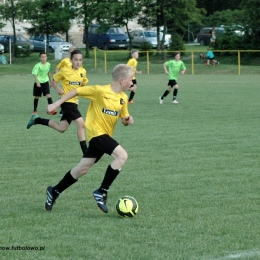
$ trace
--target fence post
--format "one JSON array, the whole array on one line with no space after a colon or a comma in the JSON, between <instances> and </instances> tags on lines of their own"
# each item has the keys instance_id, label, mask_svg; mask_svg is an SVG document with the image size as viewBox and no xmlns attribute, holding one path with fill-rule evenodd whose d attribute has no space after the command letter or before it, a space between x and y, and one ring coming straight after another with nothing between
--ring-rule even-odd
<instances>
[{"instance_id":1,"label":"fence post","mask_svg":"<svg viewBox=\"0 0 260 260\"><path fill-rule=\"evenodd\" d=\"M146 54L147 58L147 74L149 74L150 70L149 57L149 53L147 50Z\"/></svg>"},{"instance_id":2,"label":"fence post","mask_svg":"<svg viewBox=\"0 0 260 260\"><path fill-rule=\"evenodd\" d=\"M238 74L239 76L241 71L240 62L240 51L238 51Z\"/></svg>"},{"instance_id":3,"label":"fence post","mask_svg":"<svg viewBox=\"0 0 260 260\"><path fill-rule=\"evenodd\" d=\"M106 51L104 51L104 62L105 74L107 74L107 60Z\"/></svg>"},{"instance_id":4,"label":"fence post","mask_svg":"<svg viewBox=\"0 0 260 260\"><path fill-rule=\"evenodd\" d=\"M94 53L94 66L96 70L97 67L97 47L93 47Z\"/></svg>"},{"instance_id":5,"label":"fence post","mask_svg":"<svg viewBox=\"0 0 260 260\"><path fill-rule=\"evenodd\" d=\"M191 60L192 64L192 75L194 75L194 52L193 51L191 52L192 58L192 62Z\"/></svg>"}]
</instances>

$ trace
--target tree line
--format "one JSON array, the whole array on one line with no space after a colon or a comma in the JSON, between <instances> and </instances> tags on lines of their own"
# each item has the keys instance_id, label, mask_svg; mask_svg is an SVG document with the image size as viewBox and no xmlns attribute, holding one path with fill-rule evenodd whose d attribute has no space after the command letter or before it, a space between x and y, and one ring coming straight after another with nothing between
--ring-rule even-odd
<instances>
[{"instance_id":1,"label":"tree line","mask_svg":"<svg viewBox=\"0 0 260 260\"><path fill-rule=\"evenodd\" d=\"M25 19L31 22L31 27L26 29L29 35L36 34L46 34L47 36L56 33L66 33L70 28L72 23L72 19L76 19L82 22L87 35L89 25L94 22L101 24L101 30L105 30L107 26L112 25L125 27L131 43L130 30L127 24L134 19L137 19L138 24L144 28L156 28L157 32L163 30L163 42L166 32L172 35L171 49L179 49L181 43L186 34L191 34L196 35L200 27L225 25L229 28L234 28L234 25L240 26L244 31L243 35L238 36L233 33L231 29L227 31L225 42L225 48L232 49L258 49L260 41L260 1L250 0L184 0L115 0L111 2L111 0L76 0L72 1L62 0L37 0L33 1L25 0L6 0L4 5L0 5L0 15L2 19L0 23L0 28L4 26L6 21L10 22L13 28L13 34L16 35L16 23ZM89 58L89 48L88 43L86 41L85 56ZM165 48L162 43L158 48ZM217 43L221 45L221 40ZM158 37L159 43L159 33L157 33Z\"/></svg>"}]
</instances>

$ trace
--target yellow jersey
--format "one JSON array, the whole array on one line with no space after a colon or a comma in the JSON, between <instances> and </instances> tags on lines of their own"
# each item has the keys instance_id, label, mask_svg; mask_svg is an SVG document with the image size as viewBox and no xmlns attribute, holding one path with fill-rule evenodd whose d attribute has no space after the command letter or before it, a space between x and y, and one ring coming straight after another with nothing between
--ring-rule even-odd
<instances>
[{"instance_id":1,"label":"yellow jersey","mask_svg":"<svg viewBox=\"0 0 260 260\"><path fill-rule=\"evenodd\" d=\"M72 90L83 86L87 84L88 80L86 76L86 71L84 68L80 67L80 68L76 70L71 67L65 67L53 76L54 79L56 83L57 82L61 81L64 92L63 96ZM65 102L69 102L78 104L78 96L76 96Z\"/></svg>"},{"instance_id":2,"label":"yellow jersey","mask_svg":"<svg viewBox=\"0 0 260 260\"><path fill-rule=\"evenodd\" d=\"M71 61L69 57L62 59L61 61L57 66L58 69L61 69L65 67L72 67L72 65Z\"/></svg>"},{"instance_id":3,"label":"yellow jersey","mask_svg":"<svg viewBox=\"0 0 260 260\"><path fill-rule=\"evenodd\" d=\"M137 70L137 67L138 63L136 59L135 58L131 58L131 60L130 58L126 65L130 66L131 67L132 67L134 74L133 79L136 79L135 74Z\"/></svg>"},{"instance_id":4,"label":"yellow jersey","mask_svg":"<svg viewBox=\"0 0 260 260\"><path fill-rule=\"evenodd\" d=\"M124 118L129 116L128 107L128 96L124 92L116 93L112 91L111 84L109 85L99 86L101 85L83 87L77 89L77 95L91 100L87 113L85 123L86 129L86 133L88 142L94 137L96 137L105 134L112 136L117 122L119 118Z\"/></svg>"}]
</instances>

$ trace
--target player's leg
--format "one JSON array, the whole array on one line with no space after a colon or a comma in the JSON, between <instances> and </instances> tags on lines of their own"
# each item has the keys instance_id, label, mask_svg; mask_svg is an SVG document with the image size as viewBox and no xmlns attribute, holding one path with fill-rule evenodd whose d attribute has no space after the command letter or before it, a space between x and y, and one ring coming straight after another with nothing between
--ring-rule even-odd
<instances>
[{"instance_id":1,"label":"player's leg","mask_svg":"<svg viewBox=\"0 0 260 260\"><path fill-rule=\"evenodd\" d=\"M179 87L176 81L175 82L176 84L172 87L174 87L173 94L173 99L172 103L174 104L178 104L178 101L176 100L178 92L178 89Z\"/></svg>"},{"instance_id":2,"label":"player's leg","mask_svg":"<svg viewBox=\"0 0 260 260\"><path fill-rule=\"evenodd\" d=\"M76 182L77 182L78 178L79 178L88 172L88 171L95 162L97 158L82 158L78 165L71 170L67 172L57 185L53 186L48 186L46 191L47 195L46 201L45 204L45 210L50 211L51 211L54 204L56 200L62 192L68 188Z\"/></svg>"},{"instance_id":3,"label":"player's leg","mask_svg":"<svg viewBox=\"0 0 260 260\"><path fill-rule=\"evenodd\" d=\"M134 103L133 99L135 95L137 88L137 83L136 79L134 79L131 81L134 83L130 86L129 90L131 91L129 97L128 102L131 103L129 104Z\"/></svg>"},{"instance_id":4,"label":"player's leg","mask_svg":"<svg viewBox=\"0 0 260 260\"><path fill-rule=\"evenodd\" d=\"M169 80L168 85L168 89L164 92L162 96L159 97L159 103L162 104L163 104L163 101L165 97L169 94L173 86L172 84L172 80Z\"/></svg>"},{"instance_id":5,"label":"player's leg","mask_svg":"<svg viewBox=\"0 0 260 260\"><path fill-rule=\"evenodd\" d=\"M48 104L52 104L53 102L52 97L51 99L50 91L49 82L46 82L41 84L42 86L43 95L46 96L46 97ZM50 114L53 115L57 114L57 110L55 110Z\"/></svg>"},{"instance_id":6,"label":"player's leg","mask_svg":"<svg viewBox=\"0 0 260 260\"><path fill-rule=\"evenodd\" d=\"M77 126L77 135L80 145L81 148L84 155L85 150L86 152L87 147L85 131L86 131L85 128L85 123L82 117L75 119L74 121Z\"/></svg>"},{"instance_id":7,"label":"player's leg","mask_svg":"<svg viewBox=\"0 0 260 260\"><path fill-rule=\"evenodd\" d=\"M106 205L107 199L107 194L109 190L110 187L118 175L122 167L125 163L127 159L128 156L126 152L114 139L107 135L103 135L96 138L93 138L90 142L90 147L91 145L95 146L98 151L102 151L102 152L110 155L114 158L110 165L107 168L103 179L99 188L93 192L93 195L96 201L98 206L103 212L107 213L108 209ZM88 154L89 150L87 150Z\"/></svg>"},{"instance_id":8,"label":"player's leg","mask_svg":"<svg viewBox=\"0 0 260 260\"><path fill-rule=\"evenodd\" d=\"M37 85L35 82L33 88L34 103L34 107L33 114L37 114L37 110L39 99L42 95L42 91L41 87L37 87Z\"/></svg>"}]
</instances>

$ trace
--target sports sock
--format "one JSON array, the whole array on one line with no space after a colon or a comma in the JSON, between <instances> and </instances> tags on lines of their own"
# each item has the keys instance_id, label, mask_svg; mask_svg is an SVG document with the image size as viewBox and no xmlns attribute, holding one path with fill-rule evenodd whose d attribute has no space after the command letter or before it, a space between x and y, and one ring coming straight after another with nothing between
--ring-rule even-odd
<instances>
[{"instance_id":1,"label":"sports sock","mask_svg":"<svg viewBox=\"0 0 260 260\"><path fill-rule=\"evenodd\" d=\"M166 90L163 95L162 97L161 95L161 99L163 99L171 92L167 90Z\"/></svg>"},{"instance_id":2,"label":"sports sock","mask_svg":"<svg viewBox=\"0 0 260 260\"><path fill-rule=\"evenodd\" d=\"M99 189L100 193L103 190L107 190L107 192L109 188L119 173L121 169L118 169L114 170L111 166L110 164L107 168L103 181Z\"/></svg>"},{"instance_id":3,"label":"sports sock","mask_svg":"<svg viewBox=\"0 0 260 260\"><path fill-rule=\"evenodd\" d=\"M133 100L135 93L136 92L131 91L129 98L129 102L131 100Z\"/></svg>"},{"instance_id":4,"label":"sports sock","mask_svg":"<svg viewBox=\"0 0 260 260\"><path fill-rule=\"evenodd\" d=\"M39 99L36 99L35 97L34 102L34 111L37 111L37 108Z\"/></svg>"},{"instance_id":5,"label":"sports sock","mask_svg":"<svg viewBox=\"0 0 260 260\"><path fill-rule=\"evenodd\" d=\"M82 150L83 154L84 156L84 154L87 149L87 147L86 140L82 141L80 141L80 146Z\"/></svg>"},{"instance_id":6,"label":"sports sock","mask_svg":"<svg viewBox=\"0 0 260 260\"><path fill-rule=\"evenodd\" d=\"M73 178L71 174L71 170L69 171L68 171L60 182L55 186L53 186L53 190L57 197L60 193L61 193L66 189L70 187L70 186L76 182L77 182L77 180ZM54 193L53 195L55 196Z\"/></svg>"},{"instance_id":7,"label":"sports sock","mask_svg":"<svg viewBox=\"0 0 260 260\"><path fill-rule=\"evenodd\" d=\"M178 90L179 89L174 89L173 96L173 100L175 100L177 96Z\"/></svg>"},{"instance_id":8,"label":"sports sock","mask_svg":"<svg viewBox=\"0 0 260 260\"><path fill-rule=\"evenodd\" d=\"M52 98L50 97L47 99L48 103L48 104L52 104L53 102Z\"/></svg>"},{"instance_id":9,"label":"sports sock","mask_svg":"<svg viewBox=\"0 0 260 260\"><path fill-rule=\"evenodd\" d=\"M47 119L46 119L39 117L34 120L35 124L39 124L47 126L49 126L49 121L51 120Z\"/></svg>"}]
</instances>

